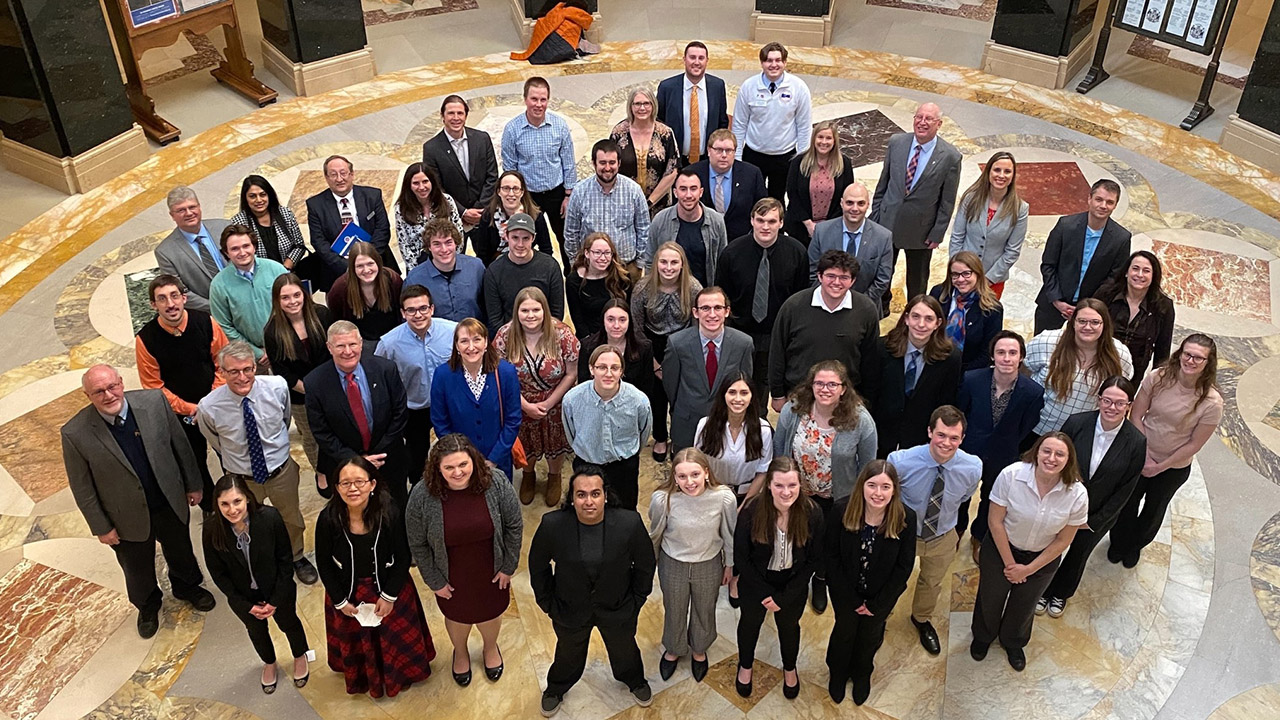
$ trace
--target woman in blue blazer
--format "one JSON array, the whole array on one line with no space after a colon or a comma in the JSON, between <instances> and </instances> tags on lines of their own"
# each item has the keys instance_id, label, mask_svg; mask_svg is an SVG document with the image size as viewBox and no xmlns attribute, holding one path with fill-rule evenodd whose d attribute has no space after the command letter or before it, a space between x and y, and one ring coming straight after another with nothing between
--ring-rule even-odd
<instances>
[{"instance_id":1,"label":"woman in blue blazer","mask_svg":"<svg viewBox=\"0 0 1280 720\"><path fill-rule=\"evenodd\" d=\"M975 557L981 540L986 536L990 493L997 476L1005 467L1019 460L1019 442L1030 433L1039 421L1044 402L1044 388L1022 372L1026 351L1025 340L1015 331L1003 330L996 333L989 350L994 362L994 367L967 371L959 389L957 405L968 419L968 427L961 448L979 457L983 463L980 503L972 524L972 540ZM968 522L968 502L960 506L957 529L962 537Z\"/></svg>"},{"instance_id":2,"label":"woman in blue blazer","mask_svg":"<svg viewBox=\"0 0 1280 720\"><path fill-rule=\"evenodd\" d=\"M468 318L458 323L454 335L454 347L448 364L437 367L431 383L431 420L438 438L455 432L463 434L481 451L492 466L503 471L507 478L512 477L512 448L517 438L522 419L520 387L517 371L509 362L499 359L496 349L489 343L487 328L479 320Z\"/></svg>"},{"instance_id":3,"label":"woman in blue blazer","mask_svg":"<svg viewBox=\"0 0 1280 720\"><path fill-rule=\"evenodd\" d=\"M951 257L946 280L929 290L929 295L937 299L943 308L946 331L953 344L962 350L962 364L965 371L991 367L990 342L1003 327L1003 308L987 279L982 262L975 253L965 251Z\"/></svg>"}]
</instances>

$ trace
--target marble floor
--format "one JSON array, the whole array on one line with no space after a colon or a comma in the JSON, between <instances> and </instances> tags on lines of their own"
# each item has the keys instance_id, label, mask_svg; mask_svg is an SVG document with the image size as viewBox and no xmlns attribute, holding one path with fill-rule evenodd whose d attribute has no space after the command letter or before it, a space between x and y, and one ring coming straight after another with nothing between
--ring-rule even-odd
<instances>
[{"instance_id":1,"label":"marble floor","mask_svg":"<svg viewBox=\"0 0 1280 720\"><path fill-rule=\"evenodd\" d=\"M1179 333L1201 330L1220 338L1226 415L1220 434L1204 449L1151 550L1133 572L1094 557L1080 593L1060 620L1038 619L1025 673L1011 672L998 653L979 665L965 653L977 570L964 552L956 558L943 589L950 612L939 624L945 654L932 658L919 647L902 607L892 616L867 705L833 705L826 695L823 653L832 615L804 615L800 700L783 700L775 633L764 630L754 698L745 702L732 691L734 611L721 601L710 676L699 685L684 663L668 683L656 678L662 607L657 590L641 614L639 639L656 696L652 708L639 709L611 676L597 642L585 678L565 699L564 718L704 716L922 718L1258 718L1280 715L1280 383L1280 180L1221 151L1215 144L1089 97L1048 92L958 66L873 51L830 48L794 50L791 63L813 88L815 120L836 120L849 143L859 181L873 185L879 171L878 139L907 126L916 103L931 99L945 110L942 134L965 154L962 183L971 182L990 153L1007 148L1020 160L1032 217L1026 247L1004 295L1010 327L1029 331L1040 249L1057 215L1079 210L1081 187L1106 176L1125 188L1115 218L1134 231L1134 246L1152 248L1166 260L1166 282L1178 304ZM352 157L360 180L393 195L398 172L437 129L439 97L458 91L472 101L472 123L499 137L505 120L520 112L519 85L530 69L495 54L387 73L364 85L272 106L188 137L96 191L64 201L0 241L0 336L16 338L0 361L0 642L0 711L12 718L288 718L532 717L554 644L549 623L534 604L525 571L518 572L501 640L507 669L501 683L458 688L447 677L449 642L434 602L425 603L440 656L432 666L438 676L391 699L345 696L341 678L325 669L320 590L306 587L299 595L303 618L318 656L310 685L265 696L257 689L257 663L239 623L222 604L206 616L178 603L166 603L161 632L149 642L138 639L113 554L93 538L74 506L59 460L56 429L84 403L77 386L82 369L95 362L114 362L137 388L131 342L138 286L155 266L152 250L170 227L162 196L174 184L189 184L201 195L206 216L229 216L240 178L263 173L294 207L320 184L319 162L331 152ZM569 118L581 164L591 143L620 119L627 90L675 72L679 42L613 42L591 60L539 69L552 79L552 107ZM756 68L754 44L711 42L712 70L726 79L732 93ZM545 507L525 507L526 543ZM304 513L313 519L322 501L304 488ZM655 484L661 470L646 458L642 482Z\"/></svg>"}]
</instances>

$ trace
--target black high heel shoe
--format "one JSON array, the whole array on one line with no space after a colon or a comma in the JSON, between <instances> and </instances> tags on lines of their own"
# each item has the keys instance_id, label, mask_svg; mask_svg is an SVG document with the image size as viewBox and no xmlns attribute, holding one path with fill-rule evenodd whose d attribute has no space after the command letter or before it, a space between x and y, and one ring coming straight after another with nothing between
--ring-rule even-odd
<instances>
[{"instance_id":1,"label":"black high heel shoe","mask_svg":"<svg viewBox=\"0 0 1280 720\"><path fill-rule=\"evenodd\" d=\"M332 498L334 490L332 483L327 483L326 487L321 488L319 483L320 479L319 473L316 473L314 479L316 491L322 497L326 499Z\"/></svg>"},{"instance_id":2,"label":"black high heel shoe","mask_svg":"<svg viewBox=\"0 0 1280 720\"><path fill-rule=\"evenodd\" d=\"M492 668L484 665L484 673L487 679L491 682L497 682L502 676L504 669L504 664L501 660L501 652L499 649L500 661L499 666Z\"/></svg>"}]
</instances>

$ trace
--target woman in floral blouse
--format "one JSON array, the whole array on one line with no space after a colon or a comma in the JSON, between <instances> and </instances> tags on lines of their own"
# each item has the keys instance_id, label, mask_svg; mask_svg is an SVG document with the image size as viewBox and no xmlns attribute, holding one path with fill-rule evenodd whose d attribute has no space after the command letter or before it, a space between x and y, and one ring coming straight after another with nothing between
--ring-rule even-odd
<instances>
[{"instance_id":1,"label":"woman in floral blouse","mask_svg":"<svg viewBox=\"0 0 1280 720\"><path fill-rule=\"evenodd\" d=\"M419 263L419 258L425 253L423 234L426 224L436 217L447 217L463 233L463 224L454 199L445 193L435 173L420 162L412 164L406 169L394 213L397 239L405 266L406 273ZM465 245L459 251L465 251Z\"/></svg>"},{"instance_id":2,"label":"woman in floral blouse","mask_svg":"<svg viewBox=\"0 0 1280 720\"><path fill-rule=\"evenodd\" d=\"M669 194L679 168L679 151L671 128L655 119L657 109L654 94L647 88L636 88L630 92L627 108L627 119L617 124L609 136L619 144L619 173L637 181L648 198L651 216L668 206Z\"/></svg>"}]
</instances>

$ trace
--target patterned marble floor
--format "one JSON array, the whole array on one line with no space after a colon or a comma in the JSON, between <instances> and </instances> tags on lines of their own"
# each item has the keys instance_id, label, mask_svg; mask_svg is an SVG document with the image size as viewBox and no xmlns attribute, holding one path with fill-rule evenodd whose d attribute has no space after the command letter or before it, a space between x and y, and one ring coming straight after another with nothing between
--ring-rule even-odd
<instances>
[{"instance_id":1,"label":"patterned marble floor","mask_svg":"<svg viewBox=\"0 0 1280 720\"><path fill-rule=\"evenodd\" d=\"M1182 329L1209 331L1222 340L1227 411L1222 438L1248 469L1235 478L1199 462L1144 562L1132 573L1095 558L1081 592L1063 619L1038 621L1025 674L1015 674L996 656L979 666L964 652L977 573L970 558L958 556L946 583L951 615L940 627L947 653L936 659L920 650L902 608L892 616L867 706L834 706L826 696L822 654L832 617L806 614L800 669L805 688L795 705L781 698L775 634L764 631L755 698L743 702L732 690L734 612L721 602L711 675L699 686L684 665L667 684L655 680L662 610L656 593L641 615L640 640L656 694L654 706L644 711L613 681L597 644L583 682L566 698L565 717L576 718L691 716L933 718L1206 717L1170 703L1199 655L1214 600L1227 598L1216 579L1225 562L1251 564L1250 618L1280 629L1280 519L1248 529L1254 548L1224 559L1219 535L1235 537L1235 506L1220 498L1226 483L1244 483L1260 498L1274 499L1280 474L1280 385L1273 381L1280 358L1280 279L1274 275L1280 241L1280 181L1207 143L1136 115L1080 97L1063 97L966 69L878 53L833 49L793 51L792 69L805 75L814 93L814 120L837 120L862 183L875 184L884 137L904 127L922 99L939 101L948 117L941 133L965 153L962 185L971 181L994 150L1009 149L1019 158L1032 217L1027 245L1005 297L1010 326L1029 331L1040 248L1058 214L1079 211L1082 190L1099 177L1114 177L1126 190L1115 217L1135 232L1134 244L1161 254ZM175 145L98 191L69 200L0 243L0 331L27 340L0 377L0 641L0 710L14 718L129 717L464 717L533 715L554 642L549 623L535 606L522 569L502 637L507 672L500 684L458 688L444 675L386 701L344 696L341 679L317 663L307 689L285 687L269 698L257 692L255 663L240 626L222 606L206 617L179 605L166 606L162 632L151 642L138 640L112 553L93 539L76 510L58 459L56 428L82 404L77 381L84 366L105 360L126 368L127 385L137 387L130 340L139 309L135 293L154 266L152 251L169 227L162 194L175 183L191 184L201 195L207 216L231 214L238 180L252 171L266 175L294 208L321 185L319 160L334 152L352 157L360 179L393 197L399 171L438 129L438 97L462 91L472 103L472 122L499 138L504 121L521 111L518 82L531 71L496 55L386 75L364 85L263 110ZM583 166L589 146L619 119L627 90L674 72L676 42L617 44L590 61L541 69L552 77L553 107L569 119ZM1275 689L1264 685L1239 695L1209 690L1221 717L1258 717L1256 707L1280 713ZM734 91L755 66L755 47L744 43L712 43L712 64ZM299 597L312 644L324 656L319 590L310 587ZM1274 659L1280 641L1269 635L1239 639L1240 651ZM434 603L426 603L444 673L450 648ZM526 508L526 542L544 508ZM304 491L306 515L314 518L321 501ZM646 460L642 475L653 484L659 470Z\"/></svg>"}]
</instances>

